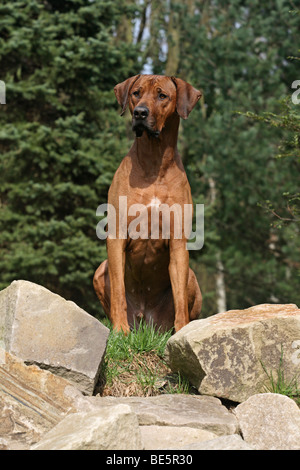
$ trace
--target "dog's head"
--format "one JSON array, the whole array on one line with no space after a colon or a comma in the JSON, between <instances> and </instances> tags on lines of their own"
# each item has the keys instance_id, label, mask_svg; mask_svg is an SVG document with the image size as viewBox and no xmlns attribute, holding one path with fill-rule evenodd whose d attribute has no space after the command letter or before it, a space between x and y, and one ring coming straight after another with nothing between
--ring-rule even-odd
<instances>
[{"instance_id":1,"label":"dog's head","mask_svg":"<svg viewBox=\"0 0 300 470\"><path fill-rule=\"evenodd\" d=\"M192 87L191 85L179 78L156 75L136 75L115 86L114 90L119 104L123 107L121 115L123 115L128 104L132 117L132 129L139 138L145 129L149 136L158 137L169 117L176 112L181 118L186 119L193 108L201 96L201 92Z\"/></svg>"}]
</instances>

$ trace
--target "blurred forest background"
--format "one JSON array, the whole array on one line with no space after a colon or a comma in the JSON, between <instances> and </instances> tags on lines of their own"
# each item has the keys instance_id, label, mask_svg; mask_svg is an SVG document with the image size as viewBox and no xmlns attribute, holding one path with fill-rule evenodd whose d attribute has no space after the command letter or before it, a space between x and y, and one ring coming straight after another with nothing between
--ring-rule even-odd
<instances>
[{"instance_id":1,"label":"blurred forest background","mask_svg":"<svg viewBox=\"0 0 300 470\"><path fill-rule=\"evenodd\" d=\"M2 0L0 6L0 79L6 83L6 104L0 106L0 290L16 279L27 279L42 285L76 303L94 316L102 313L91 283L94 272L106 255L105 244L96 237L96 208L107 200L107 192L115 171L133 141L129 114L122 118L112 89L116 84L140 72L178 76L203 91L203 98L180 128L179 147L192 189L194 203L205 203L205 243L202 251L190 251L190 263L195 271L204 296L203 317L232 308L242 308L261 303L300 303L299 277L300 265L299 227L300 105L292 103L292 82L300 80L299 43L300 16L295 2L286 0L179 0L26 0Z\"/></svg>"}]
</instances>

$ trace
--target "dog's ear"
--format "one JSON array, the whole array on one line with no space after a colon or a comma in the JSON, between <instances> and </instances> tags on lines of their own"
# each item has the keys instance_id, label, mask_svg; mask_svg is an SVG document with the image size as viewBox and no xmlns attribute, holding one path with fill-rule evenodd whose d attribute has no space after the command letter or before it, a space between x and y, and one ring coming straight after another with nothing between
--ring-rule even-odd
<instances>
[{"instance_id":1,"label":"dog's ear","mask_svg":"<svg viewBox=\"0 0 300 470\"><path fill-rule=\"evenodd\" d=\"M176 106L177 112L181 118L186 119L202 95L202 93L183 80L175 77L171 77L171 78L175 85L177 90L177 102Z\"/></svg>"},{"instance_id":2,"label":"dog's ear","mask_svg":"<svg viewBox=\"0 0 300 470\"><path fill-rule=\"evenodd\" d=\"M118 102L121 105L122 109L121 116L123 115L126 109L128 103L128 99L129 93L131 88L135 82L141 75L138 75L131 77L124 81L118 84L114 87L114 91Z\"/></svg>"}]
</instances>

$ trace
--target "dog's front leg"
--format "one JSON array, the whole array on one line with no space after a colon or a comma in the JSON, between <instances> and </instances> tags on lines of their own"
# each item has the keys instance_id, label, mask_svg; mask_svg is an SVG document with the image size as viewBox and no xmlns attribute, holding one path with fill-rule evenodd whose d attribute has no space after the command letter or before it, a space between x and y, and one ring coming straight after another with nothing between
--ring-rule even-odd
<instances>
[{"instance_id":1,"label":"dog's front leg","mask_svg":"<svg viewBox=\"0 0 300 470\"><path fill-rule=\"evenodd\" d=\"M189 323L188 302L187 290L189 270L189 253L186 248L186 239L170 239L170 254L169 273L171 282L175 312L175 320L174 325L176 333L184 326Z\"/></svg>"},{"instance_id":2,"label":"dog's front leg","mask_svg":"<svg viewBox=\"0 0 300 470\"><path fill-rule=\"evenodd\" d=\"M110 239L108 236L107 242L108 264L108 269L110 281L110 319L114 329L118 331L122 330L127 334L129 331L129 326L127 316L127 306L125 292L125 282L124 278L125 272L125 252L126 240L120 239Z\"/></svg>"}]
</instances>

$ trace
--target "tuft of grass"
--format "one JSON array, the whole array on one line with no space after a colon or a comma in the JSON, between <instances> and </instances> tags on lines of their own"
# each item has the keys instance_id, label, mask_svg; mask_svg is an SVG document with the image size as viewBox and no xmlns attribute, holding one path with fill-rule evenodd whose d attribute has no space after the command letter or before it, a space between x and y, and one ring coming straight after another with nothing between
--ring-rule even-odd
<instances>
[{"instance_id":1,"label":"tuft of grass","mask_svg":"<svg viewBox=\"0 0 300 470\"><path fill-rule=\"evenodd\" d=\"M164 393L171 394L193 394L197 393L197 391L195 387L191 386L191 385L187 378L183 376L179 371L178 373L174 374L170 374L165 377L165 382L163 385Z\"/></svg>"},{"instance_id":2,"label":"tuft of grass","mask_svg":"<svg viewBox=\"0 0 300 470\"><path fill-rule=\"evenodd\" d=\"M106 319L102 321L110 330L104 362L101 376L104 378L97 391L103 396L153 396L165 393L193 393L188 381L179 374L172 374L163 357L167 341L172 336L172 331L164 332L158 330L152 325L147 325L144 321L134 327L127 336L122 332L117 332L113 331L110 322Z\"/></svg>"},{"instance_id":3,"label":"tuft of grass","mask_svg":"<svg viewBox=\"0 0 300 470\"><path fill-rule=\"evenodd\" d=\"M273 393L281 394L287 396L292 399L300 406L300 390L298 386L298 375L294 376L292 379L288 380L286 379L285 374L283 363L283 349L281 345L281 353L278 368L276 372L276 376L274 377L273 371L268 372L265 365L260 361L263 369L267 376L269 380L269 385L265 387L266 391Z\"/></svg>"}]
</instances>

